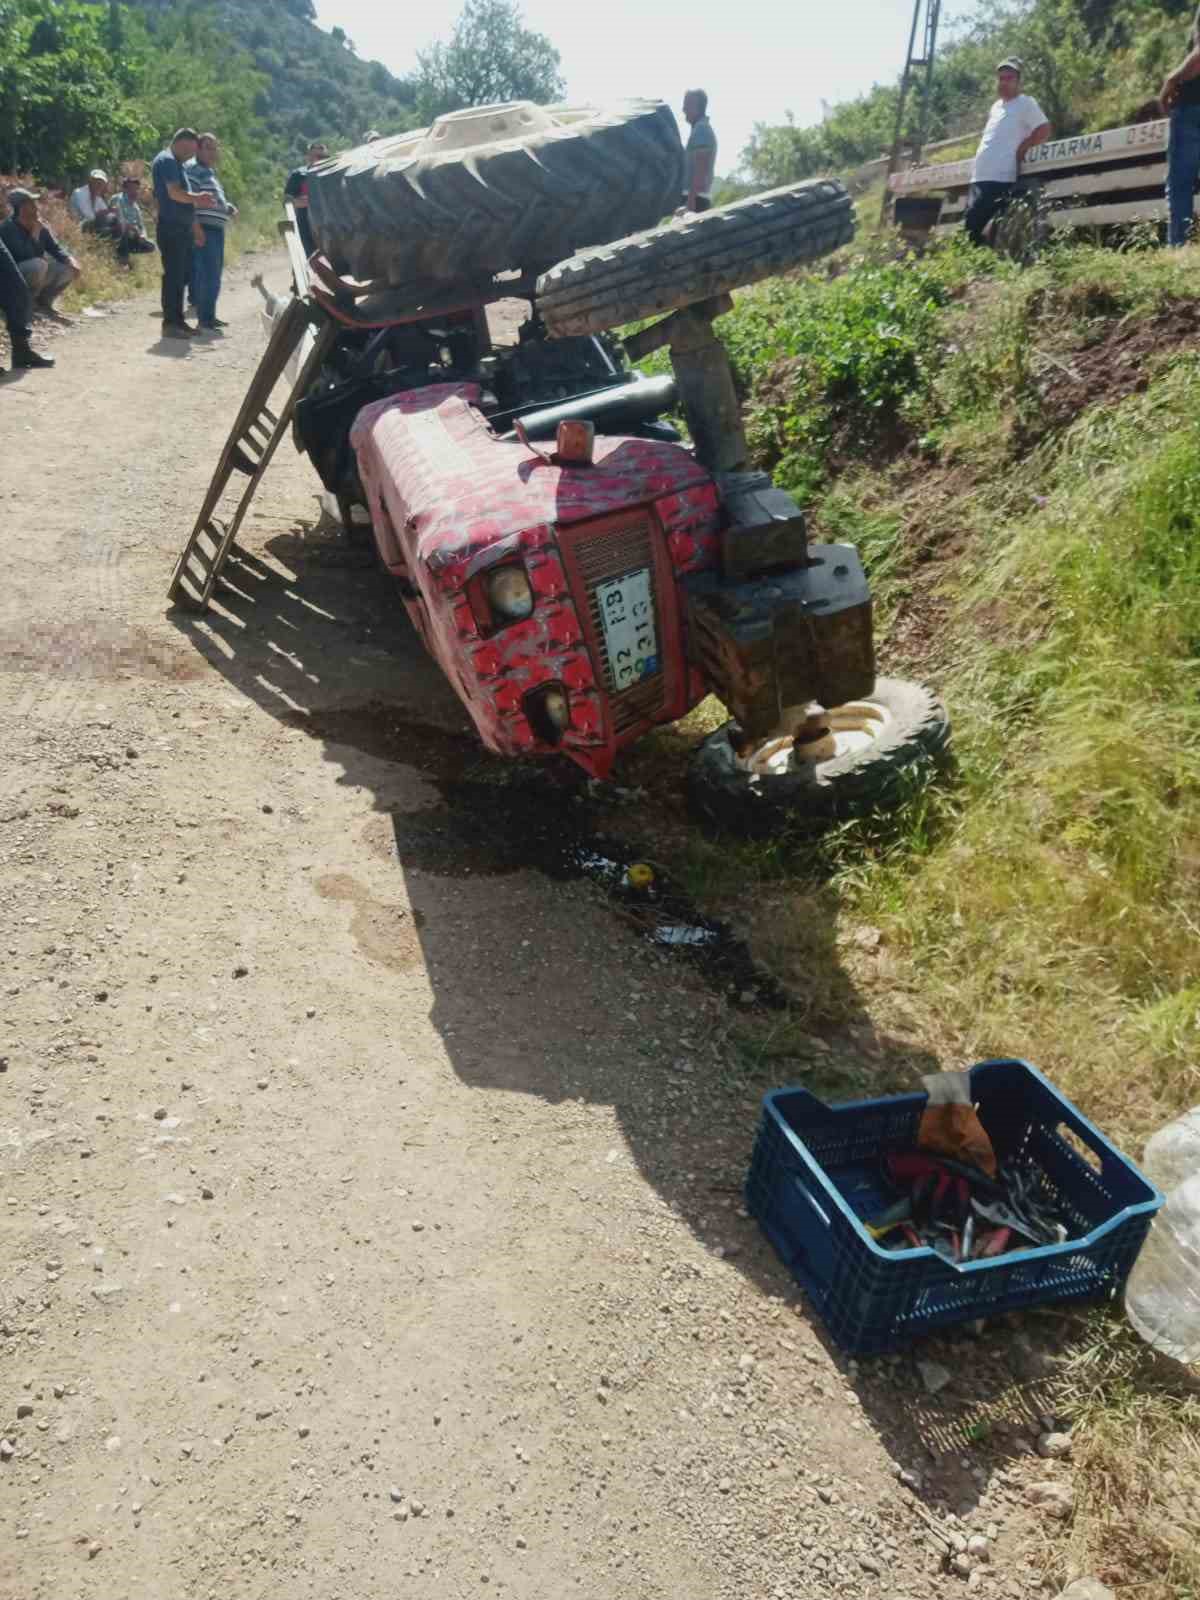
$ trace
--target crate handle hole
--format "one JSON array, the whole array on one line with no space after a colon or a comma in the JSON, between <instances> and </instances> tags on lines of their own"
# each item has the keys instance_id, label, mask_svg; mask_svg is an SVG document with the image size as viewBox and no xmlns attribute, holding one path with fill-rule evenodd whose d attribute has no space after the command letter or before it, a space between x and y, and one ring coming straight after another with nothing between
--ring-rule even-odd
<instances>
[{"instance_id":1,"label":"crate handle hole","mask_svg":"<svg viewBox=\"0 0 1200 1600\"><path fill-rule=\"evenodd\" d=\"M1102 1157L1072 1129L1066 1123L1060 1123L1055 1130L1058 1138L1093 1170L1099 1174L1102 1170Z\"/></svg>"}]
</instances>

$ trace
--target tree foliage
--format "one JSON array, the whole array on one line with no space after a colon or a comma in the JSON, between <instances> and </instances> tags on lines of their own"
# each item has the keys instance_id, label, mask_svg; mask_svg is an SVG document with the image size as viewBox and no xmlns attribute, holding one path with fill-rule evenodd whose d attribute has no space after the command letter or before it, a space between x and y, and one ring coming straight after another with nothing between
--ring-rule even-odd
<instances>
[{"instance_id":1,"label":"tree foliage","mask_svg":"<svg viewBox=\"0 0 1200 1600\"><path fill-rule=\"evenodd\" d=\"M142 146L152 136L145 112L131 91L129 72L133 58L126 43L124 56L115 59L110 49L110 8L67 0L0 0L0 169L58 174L91 166L99 159L115 160L121 151Z\"/></svg>"},{"instance_id":2,"label":"tree foliage","mask_svg":"<svg viewBox=\"0 0 1200 1600\"><path fill-rule=\"evenodd\" d=\"M313 25L311 0L132 0L126 1L142 14L154 38L172 38L181 16L203 14L226 36L226 47L249 55L253 68L264 77L257 100L261 144L271 162L295 162L311 138L321 137L333 148L356 144L365 128L373 127L388 135L418 125L413 84L395 76L382 63L360 60L342 28L326 32Z\"/></svg>"},{"instance_id":3,"label":"tree foliage","mask_svg":"<svg viewBox=\"0 0 1200 1600\"><path fill-rule=\"evenodd\" d=\"M416 91L421 120L428 121L441 114L466 107L515 100L546 103L562 97L565 91L558 52L547 37L525 27L517 0L467 0L450 39L420 54Z\"/></svg>"},{"instance_id":4,"label":"tree foliage","mask_svg":"<svg viewBox=\"0 0 1200 1600\"><path fill-rule=\"evenodd\" d=\"M1025 87L1040 101L1057 135L1131 121L1155 94L1166 66L1183 55L1193 0L985 0L977 12L961 24L940 51L931 89L926 141L978 131L994 96L994 65L1008 53L1023 58ZM893 136L898 95L898 80L837 106L822 124L799 128L791 118L782 125L758 125L742 158L743 176L753 188L771 187L830 172L845 172L889 150ZM916 137L920 112L917 92L910 94L903 135L907 141Z\"/></svg>"},{"instance_id":5,"label":"tree foliage","mask_svg":"<svg viewBox=\"0 0 1200 1600\"><path fill-rule=\"evenodd\" d=\"M360 61L342 30L326 33L315 26L311 0L20 0L0 0L0 171L23 171L52 182L75 182L97 162L112 170L128 160L151 157L179 124L208 127L222 136L224 177L230 193L276 192L281 168L294 163L311 137L321 136L332 146L356 144L367 126L389 133L416 126L415 89L378 62Z\"/></svg>"}]
</instances>

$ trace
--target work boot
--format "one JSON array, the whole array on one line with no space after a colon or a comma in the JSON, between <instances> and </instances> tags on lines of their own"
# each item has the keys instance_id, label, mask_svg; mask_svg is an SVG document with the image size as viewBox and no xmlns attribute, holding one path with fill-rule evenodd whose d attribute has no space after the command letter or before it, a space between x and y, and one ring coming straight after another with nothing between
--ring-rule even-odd
<instances>
[{"instance_id":1,"label":"work boot","mask_svg":"<svg viewBox=\"0 0 1200 1600\"><path fill-rule=\"evenodd\" d=\"M52 368L56 365L55 358L44 355L34 350L28 341L18 341L13 344L13 370Z\"/></svg>"}]
</instances>

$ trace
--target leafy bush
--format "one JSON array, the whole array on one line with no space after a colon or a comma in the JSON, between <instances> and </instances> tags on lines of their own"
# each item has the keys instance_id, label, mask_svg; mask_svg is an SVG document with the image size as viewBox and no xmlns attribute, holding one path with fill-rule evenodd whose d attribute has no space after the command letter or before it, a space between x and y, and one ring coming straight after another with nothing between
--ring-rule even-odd
<instances>
[{"instance_id":1,"label":"leafy bush","mask_svg":"<svg viewBox=\"0 0 1200 1600\"><path fill-rule=\"evenodd\" d=\"M720 326L746 400L749 442L758 464L774 471L778 481L807 498L845 453L861 456L910 436L926 409L931 385L945 355L940 312L960 289L974 253L948 249L921 260L858 260L838 277L773 280L740 296L734 311Z\"/></svg>"}]
</instances>

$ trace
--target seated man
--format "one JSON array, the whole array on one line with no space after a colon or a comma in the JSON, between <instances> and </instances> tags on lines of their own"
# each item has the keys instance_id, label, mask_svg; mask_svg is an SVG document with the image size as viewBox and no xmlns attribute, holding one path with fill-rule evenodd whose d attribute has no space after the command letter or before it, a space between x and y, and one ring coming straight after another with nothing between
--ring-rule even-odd
<instances>
[{"instance_id":1,"label":"seated man","mask_svg":"<svg viewBox=\"0 0 1200 1600\"><path fill-rule=\"evenodd\" d=\"M84 232L115 233L116 216L109 195L109 181L106 173L101 169L92 169L86 182L71 194L69 204L72 213L80 223Z\"/></svg>"},{"instance_id":2,"label":"seated man","mask_svg":"<svg viewBox=\"0 0 1200 1600\"><path fill-rule=\"evenodd\" d=\"M127 270L131 269L130 255L135 254L154 253L156 246L148 238L140 205L141 180L136 176L125 176L119 193L114 197L114 214L117 222L113 232L118 258Z\"/></svg>"},{"instance_id":3,"label":"seated man","mask_svg":"<svg viewBox=\"0 0 1200 1600\"><path fill-rule=\"evenodd\" d=\"M35 307L52 312L54 299L81 275L81 269L77 261L63 249L49 228L42 224L38 207L39 193L15 187L7 193L12 215L0 228L0 236L32 293Z\"/></svg>"},{"instance_id":4,"label":"seated man","mask_svg":"<svg viewBox=\"0 0 1200 1600\"><path fill-rule=\"evenodd\" d=\"M12 347L12 360L15 369L47 368L55 366L55 359L44 356L33 350L30 342L32 332L31 323L32 301L28 285L4 243L0 240L0 309L3 313Z\"/></svg>"}]
</instances>

